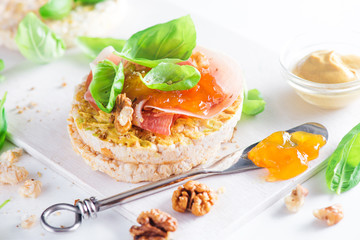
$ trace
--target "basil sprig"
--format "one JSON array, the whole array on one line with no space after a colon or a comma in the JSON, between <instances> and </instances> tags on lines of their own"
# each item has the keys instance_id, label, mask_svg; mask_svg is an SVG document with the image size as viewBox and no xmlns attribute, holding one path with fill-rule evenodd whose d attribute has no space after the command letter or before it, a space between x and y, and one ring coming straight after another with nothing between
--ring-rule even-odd
<instances>
[{"instance_id":1,"label":"basil sprig","mask_svg":"<svg viewBox=\"0 0 360 240\"><path fill-rule=\"evenodd\" d=\"M253 116L258 114L265 110L265 102L261 96L259 90L255 89L250 89L245 95L242 112L246 114L247 115Z\"/></svg>"},{"instance_id":2,"label":"basil sprig","mask_svg":"<svg viewBox=\"0 0 360 240\"><path fill-rule=\"evenodd\" d=\"M65 45L62 39L58 38L56 34L51 31L49 27L44 24L34 13L30 12L25 16L23 20L19 23L17 33L15 39L17 45L22 55L32 61L40 63L46 63L50 61L63 55L65 51Z\"/></svg>"},{"instance_id":3,"label":"basil sprig","mask_svg":"<svg viewBox=\"0 0 360 240\"><path fill-rule=\"evenodd\" d=\"M45 19L49 19L58 20L63 18L70 14L71 9L72 11L73 0L49 0L48 2L41 7L40 6L39 12L41 17Z\"/></svg>"},{"instance_id":4,"label":"basil sprig","mask_svg":"<svg viewBox=\"0 0 360 240\"><path fill-rule=\"evenodd\" d=\"M104 60L99 63L92 69L93 79L89 87L91 94L95 101L97 105L101 110L105 112L110 113L114 107L117 95L121 93L124 83L124 79L123 66L121 62L120 62L119 66L108 60Z\"/></svg>"},{"instance_id":5,"label":"basil sprig","mask_svg":"<svg viewBox=\"0 0 360 240\"><path fill-rule=\"evenodd\" d=\"M111 38L99 38L91 37L81 36L76 39L77 44L84 53L93 59L95 59L104 48L108 46L112 46L116 51L121 52L122 49L126 41L126 40L117 39Z\"/></svg>"},{"instance_id":6,"label":"basil sprig","mask_svg":"<svg viewBox=\"0 0 360 240\"><path fill-rule=\"evenodd\" d=\"M360 180L360 124L358 124L348 133L342 139L334 152L328 159L328 165L326 171L326 181L329 189L339 194L349 190L358 184Z\"/></svg>"},{"instance_id":7,"label":"basil sprig","mask_svg":"<svg viewBox=\"0 0 360 240\"><path fill-rule=\"evenodd\" d=\"M2 99L1 101L0 99L0 150L3 146L5 141L7 129L7 125L6 116L4 105L6 100L6 97L7 93L5 93Z\"/></svg>"},{"instance_id":8,"label":"basil sprig","mask_svg":"<svg viewBox=\"0 0 360 240\"><path fill-rule=\"evenodd\" d=\"M127 40L122 50L118 55L127 60L138 64L144 66L152 68L163 62L168 63L176 63L186 61L191 56L192 52L196 45L196 32L194 24L190 16L188 15L162 24L158 24L136 33Z\"/></svg>"},{"instance_id":9,"label":"basil sprig","mask_svg":"<svg viewBox=\"0 0 360 240\"><path fill-rule=\"evenodd\" d=\"M165 23L156 25L136 33L130 37L127 41L106 38L88 38L84 37L78 38L78 43L89 55L93 56L98 53L101 48L111 45L117 49L116 54L129 61L144 66L153 68L141 79L146 86L150 88L164 91L185 90L190 89L196 85L199 81L201 76L198 70L192 66L188 65L181 66L174 63L176 63L188 60L192 52L196 45L196 33L194 25L190 16L185 16ZM121 93L124 81L124 76L122 63L118 68L111 62L107 60L100 62L93 70L93 80L89 87L92 95L99 108L107 113L111 112L114 106L117 95Z\"/></svg>"},{"instance_id":10,"label":"basil sprig","mask_svg":"<svg viewBox=\"0 0 360 240\"><path fill-rule=\"evenodd\" d=\"M191 66L187 65L180 66L176 64L170 63L161 63L149 71L142 80L145 85L149 88L154 89L165 91L184 90L190 89L194 87L199 81L201 76L199 71L195 68Z\"/></svg>"}]
</instances>

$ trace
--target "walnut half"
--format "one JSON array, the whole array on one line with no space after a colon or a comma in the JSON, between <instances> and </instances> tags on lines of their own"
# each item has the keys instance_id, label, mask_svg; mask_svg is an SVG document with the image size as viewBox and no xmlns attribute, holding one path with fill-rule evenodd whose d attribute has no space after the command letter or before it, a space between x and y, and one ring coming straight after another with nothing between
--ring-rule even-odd
<instances>
[{"instance_id":1,"label":"walnut half","mask_svg":"<svg viewBox=\"0 0 360 240\"><path fill-rule=\"evenodd\" d=\"M194 215L198 216L202 216L208 213L215 202L217 198L217 194L207 186L203 184L196 181L189 181L182 186L181 186L173 193L172 200L172 206L174 210L180 212L184 212L187 210L191 211Z\"/></svg>"},{"instance_id":2,"label":"walnut half","mask_svg":"<svg viewBox=\"0 0 360 240\"><path fill-rule=\"evenodd\" d=\"M342 206L338 204L336 204L325 208L319 209L313 211L313 215L317 218L326 222L328 226L332 226L332 225L336 224L342 220L344 216L342 208Z\"/></svg>"},{"instance_id":3,"label":"walnut half","mask_svg":"<svg viewBox=\"0 0 360 240\"><path fill-rule=\"evenodd\" d=\"M170 215L157 209L152 209L146 212L142 212L137 219L137 222L142 226L131 226L130 231L131 235L137 240L166 240L168 236L169 232L174 232L177 228L177 220Z\"/></svg>"},{"instance_id":4,"label":"walnut half","mask_svg":"<svg viewBox=\"0 0 360 240\"><path fill-rule=\"evenodd\" d=\"M285 197L285 204L288 210L292 212L298 212L301 207L303 206L305 199L305 198L308 194L308 190L300 185L301 184L298 184L295 189L292 190L291 195Z\"/></svg>"},{"instance_id":5,"label":"walnut half","mask_svg":"<svg viewBox=\"0 0 360 240\"><path fill-rule=\"evenodd\" d=\"M132 124L132 119L133 113L134 111L132 107L132 103L130 99L126 97L126 96L125 92L124 94L119 94L116 99L115 119L114 124L116 129L120 134L124 134L125 133L131 128Z\"/></svg>"}]
</instances>

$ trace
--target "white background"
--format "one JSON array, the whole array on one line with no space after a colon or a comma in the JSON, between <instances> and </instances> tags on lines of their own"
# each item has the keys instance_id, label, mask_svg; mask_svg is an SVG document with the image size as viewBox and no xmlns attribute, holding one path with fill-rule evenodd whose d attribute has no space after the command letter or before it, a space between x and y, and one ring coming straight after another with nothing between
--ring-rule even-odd
<instances>
[{"instance_id":1,"label":"white background","mask_svg":"<svg viewBox=\"0 0 360 240\"><path fill-rule=\"evenodd\" d=\"M312 0L292 1L286 0L220 1L210 0L204 1L186 0L178 1L170 0L174 5L187 10L190 13L200 15L212 22L246 37L264 46L278 54L286 42L297 35L310 30L335 27L356 31L360 28L359 1L338 1ZM303 185L309 189L309 195L304 206L298 214L289 214L284 207L282 198L274 205L234 233L234 239L338 239L346 235L355 237L357 235L360 192L359 187L339 196L333 194L328 191L325 184L324 170ZM102 212L97 220L85 222L76 233L56 235L45 232L39 225L30 230L26 230L16 227L24 213L34 213L39 216L44 207L59 202L71 202L77 198L83 199L89 197L87 193L77 187L72 183L59 176L31 157L25 156L18 165L25 165L31 176L36 177L38 170L44 175L40 178L44 185L43 193L38 199L24 200L17 194L17 187L7 186L0 186L0 204L6 199L11 198L11 202L0 211L0 239L96 239L100 237L104 239L130 239L128 230L132 224L113 211ZM313 209L327 206L338 202L344 206L345 219L337 225L332 227L328 227L315 219L312 215ZM138 6L147 0L129 2L130 6ZM153 8L162 8L161 1L157 1Z\"/></svg>"}]
</instances>

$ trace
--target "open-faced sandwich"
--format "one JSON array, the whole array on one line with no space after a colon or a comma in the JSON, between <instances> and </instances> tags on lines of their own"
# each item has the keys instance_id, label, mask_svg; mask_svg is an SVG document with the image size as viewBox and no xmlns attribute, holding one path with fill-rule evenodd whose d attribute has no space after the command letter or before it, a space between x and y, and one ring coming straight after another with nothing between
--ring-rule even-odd
<instances>
[{"instance_id":1,"label":"open-faced sandwich","mask_svg":"<svg viewBox=\"0 0 360 240\"><path fill-rule=\"evenodd\" d=\"M80 35L101 36L105 35L122 20L126 8L126 4L125 0L0 0L0 46L3 45L11 49L16 49L18 48L15 42L15 38L19 24L29 12L33 12L56 34L65 41L66 46L70 47L74 46L76 37ZM36 27L33 27L33 31L36 32Z\"/></svg>"},{"instance_id":2,"label":"open-faced sandwich","mask_svg":"<svg viewBox=\"0 0 360 240\"><path fill-rule=\"evenodd\" d=\"M196 45L196 36L195 27L189 15L165 23L156 25L134 34L125 43L121 51L116 51L110 46L104 49L91 64L91 70L82 83L77 87L70 114L68 128L74 148L93 169L104 172L117 180L129 182L154 181L187 171L215 157L223 142L227 141L231 138L236 124L241 116L243 100L243 79L236 62L228 56Z\"/></svg>"}]
</instances>

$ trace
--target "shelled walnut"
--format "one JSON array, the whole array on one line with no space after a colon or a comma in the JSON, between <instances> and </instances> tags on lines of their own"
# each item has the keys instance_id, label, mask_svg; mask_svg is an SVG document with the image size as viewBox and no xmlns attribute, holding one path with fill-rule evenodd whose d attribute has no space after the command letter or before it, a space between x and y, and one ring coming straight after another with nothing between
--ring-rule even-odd
<instances>
[{"instance_id":1,"label":"shelled walnut","mask_svg":"<svg viewBox=\"0 0 360 240\"><path fill-rule=\"evenodd\" d=\"M169 232L174 232L177 228L177 220L170 215L157 209L152 209L146 212L142 212L137 219L137 222L142 226L131 226L130 231L131 235L137 240L165 240L168 238Z\"/></svg>"},{"instance_id":2,"label":"shelled walnut","mask_svg":"<svg viewBox=\"0 0 360 240\"><path fill-rule=\"evenodd\" d=\"M202 216L208 213L215 202L217 198L217 194L207 186L203 184L196 181L189 181L182 186L181 186L173 193L172 200L172 206L174 210L180 212L184 212L187 210L191 211L194 215L198 216Z\"/></svg>"},{"instance_id":3,"label":"shelled walnut","mask_svg":"<svg viewBox=\"0 0 360 240\"><path fill-rule=\"evenodd\" d=\"M124 94L119 94L116 99L116 103L115 116L114 124L116 129L120 134L124 134L125 133L131 128L132 124L132 116L134 111L132 107L132 103L130 99L126 97L126 96L125 92Z\"/></svg>"},{"instance_id":4,"label":"shelled walnut","mask_svg":"<svg viewBox=\"0 0 360 240\"><path fill-rule=\"evenodd\" d=\"M285 197L285 204L288 210L292 212L297 212L303 206L305 199L305 198L308 194L308 190L300 185L301 184L298 184L295 189L292 190L291 195Z\"/></svg>"},{"instance_id":5,"label":"shelled walnut","mask_svg":"<svg viewBox=\"0 0 360 240\"><path fill-rule=\"evenodd\" d=\"M336 204L325 208L319 209L313 211L313 215L317 218L321 220L326 221L327 225L330 226L336 224L342 220L344 216L343 212L342 207L340 204Z\"/></svg>"}]
</instances>

